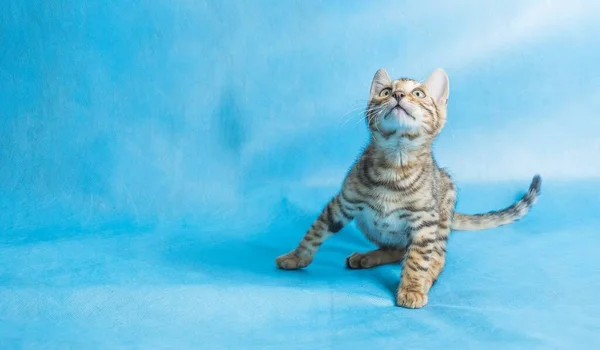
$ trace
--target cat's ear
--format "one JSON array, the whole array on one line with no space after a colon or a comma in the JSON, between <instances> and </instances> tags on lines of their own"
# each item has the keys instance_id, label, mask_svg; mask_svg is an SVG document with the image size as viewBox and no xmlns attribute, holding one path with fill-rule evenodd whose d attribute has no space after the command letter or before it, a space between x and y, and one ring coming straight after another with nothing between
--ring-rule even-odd
<instances>
[{"instance_id":1,"label":"cat's ear","mask_svg":"<svg viewBox=\"0 0 600 350\"><path fill-rule=\"evenodd\" d=\"M374 76L373 79L371 86L370 93L371 98L375 95L379 94L383 88L390 85L391 84L391 80L388 74L385 69L382 68L377 71Z\"/></svg>"},{"instance_id":2,"label":"cat's ear","mask_svg":"<svg viewBox=\"0 0 600 350\"><path fill-rule=\"evenodd\" d=\"M437 104L446 105L448 99L449 93L449 81L448 77L446 73L443 69L439 68L434 70L424 83L432 97Z\"/></svg>"}]
</instances>

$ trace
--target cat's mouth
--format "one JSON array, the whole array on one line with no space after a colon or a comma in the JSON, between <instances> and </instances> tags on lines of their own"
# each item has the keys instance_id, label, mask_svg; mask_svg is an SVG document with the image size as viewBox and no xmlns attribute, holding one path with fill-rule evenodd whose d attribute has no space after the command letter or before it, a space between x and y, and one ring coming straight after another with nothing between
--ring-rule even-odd
<instances>
[{"instance_id":1,"label":"cat's mouth","mask_svg":"<svg viewBox=\"0 0 600 350\"><path fill-rule=\"evenodd\" d=\"M416 118L414 117L406 110L399 104L397 104L390 112L388 115L392 114L392 113L397 116L402 117L406 116L411 118L414 120L416 120Z\"/></svg>"}]
</instances>

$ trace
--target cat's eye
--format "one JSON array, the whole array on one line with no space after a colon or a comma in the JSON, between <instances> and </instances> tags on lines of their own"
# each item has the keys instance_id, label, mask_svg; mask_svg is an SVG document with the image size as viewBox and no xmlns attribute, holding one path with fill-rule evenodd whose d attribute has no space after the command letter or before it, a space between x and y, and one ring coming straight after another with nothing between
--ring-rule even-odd
<instances>
[{"instance_id":1,"label":"cat's eye","mask_svg":"<svg viewBox=\"0 0 600 350\"><path fill-rule=\"evenodd\" d=\"M425 93L421 90L420 89L416 89L411 93L418 98L422 98L426 97Z\"/></svg>"},{"instance_id":2,"label":"cat's eye","mask_svg":"<svg viewBox=\"0 0 600 350\"><path fill-rule=\"evenodd\" d=\"M387 97L391 95L391 90L390 88L386 88L382 90L379 94L380 97Z\"/></svg>"}]
</instances>

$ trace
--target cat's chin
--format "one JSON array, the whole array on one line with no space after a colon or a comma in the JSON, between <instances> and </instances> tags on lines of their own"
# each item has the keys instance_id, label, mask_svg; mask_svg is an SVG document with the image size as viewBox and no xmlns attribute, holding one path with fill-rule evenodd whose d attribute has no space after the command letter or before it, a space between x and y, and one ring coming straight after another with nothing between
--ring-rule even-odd
<instances>
[{"instance_id":1,"label":"cat's chin","mask_svg":"<svg viewBox=\"0 0 600 350\"><path fill-rule=\"evenodd\" d=\"M402 107L398 106L397 106L392 109L392 114L398 118L404 119L415 120L415 118L405 111Z\"/></svg>"},{"instance_id":2,"label":"cat's chin","mask_svg":"<svg viewBox=\"0 0 600 350\"><path fill-rule=\"evenodd\" d=\"M417 123L416 118L409 114L403 109L399 107L395 107L390 113L391 119L400 125L397 125L398 129L402 129L406 130L411 129L418 127Z\"/></svg>"}]
</instances>

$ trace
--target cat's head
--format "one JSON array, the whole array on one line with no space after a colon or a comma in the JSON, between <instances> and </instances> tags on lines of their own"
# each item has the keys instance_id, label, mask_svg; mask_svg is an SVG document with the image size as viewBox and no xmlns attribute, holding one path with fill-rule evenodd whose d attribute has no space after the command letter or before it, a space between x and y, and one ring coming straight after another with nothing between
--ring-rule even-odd
<instances>
[{"instance_id":1,"label":"cat's head","mask_svg":"<svg viewBox=\"0 0 600 350\"><path fill-rule=\"evenodd\" d=\"M385 69L381 69L376 72L371 85L369 102L366 114L368 124L372 134L378 139L388 139L392 137L403 137L425 139L432 139L440 132L446 122L446 110L449 91L449 82L446 72L441 69L437 69L423 82L405 78L391 80Z\"/></svg>"}]
</instances>

